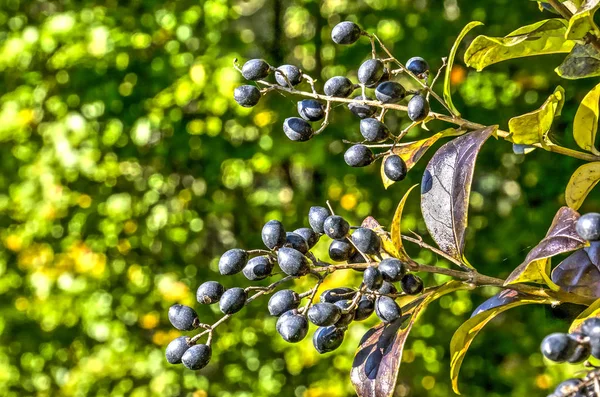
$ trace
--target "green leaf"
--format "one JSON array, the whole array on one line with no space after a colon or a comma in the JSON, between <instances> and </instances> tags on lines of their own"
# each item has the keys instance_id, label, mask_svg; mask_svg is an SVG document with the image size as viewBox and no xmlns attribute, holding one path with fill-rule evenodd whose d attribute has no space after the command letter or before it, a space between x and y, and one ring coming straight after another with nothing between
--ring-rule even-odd
<instances>
[{"instance_id":1,"label":"green leaf","mask_svg":"<svg viewBox=\"0 0 600 397\"><path fill-rule=\"evenodd\" d=\"M517 267L509 276L505 281L505 285L527 282L541 282L545 283L552 288L557 289L553 282L549 279L550 267L550 258L559 254L570 252L581 248L585 245L585 241L576 233L575 226L580 215L575 211L568 207L561 207L555 216L551 225L545 237L528 254L524 262Z\"/></svg>"},{"instance_id":2,"label":"green leaf","mask_svg":"<svg viewBox=\"0 0 600 397\"><path fill-rule=\"evenodd\" d=\"M451 94L451 77L452 69L457 50L461 42L468 32L474 28L478 26L483 25L483 23L478 21L473 21L466 25L460 33L456 39L452 47L448 58L448 62L445 75L443 94L444 99L451 110L458 116L460 116L460 112L457 110L452 101Z\"/></svg>"},{"instance_id":3,"label":"green leaf","mask_svg":"<svg viewBox=\"0 0 600 397\"><path fill-rule=\"evenodd\" d=\"M362 339L356 352L351 372L351 381L359 397L391 397L395 391L404 345L414 324L423 310L433 301L444 295L463 289L471 288L465 283L457 281L451 281L418 298L411 308L404 310L404 315L399 319L390 323L381 323L367 332Z\"/></svg>"},{"instance_id":4,"label":"green leaf","mask_svg":"<svg viewBox=\"0 0 600 397\"><path fill-rule=\"evenodd\" d=\"M590 152L596 155L600 155L600 151L595 148L595 141L598 128L598 120L600 109L600 83L584 97L576 113L573 126L573 133L575 141L581 148Z\"/></svg>"},{"instance_id":5,"label":"green leaf","mask_svg":"<svg viewBox=\"0 0 600 397\"><path fill-rule=\"evenodd\" d=\"M565 197L567 205L574 210L578 210L591 190L593 189L600 180L600 162L591 162L583 165L576 170L571 177L566 188Z\"/></svg>"},{"instance_id":6,"label":"green leaf","mask_svg":"<svg viewBox=\"0 0 600 397\"><path fill-rule=\"evenodd\" d=\"M464 241L465 230L467 226L468 208L473 173L478 152L485 141L497 131L497 126L494 126L468 133L445 144L434 154L426 168L422 181L421 202L422 213L427 227L431 236L442 250L463 263L468 267L473 268L463 257Z\"/></svg>"},{"instance_id":7,"label":"green leaf","mask_svg":"<svg viewBox=\"0 0 600 397\"><path fill-rule=\"evenodd\" d=\"M559 116L565 100L564 89L559 85L539 109L525 114L511 118L508 123L510 134L506 139L516 144L523 144L530 145L540 143L544 145L548 141L547 137L553 121L555 117Z\"/></svg>"},{"instance_id":8,"label":"green leaf","mask_svg":"<svg viewBox=\"0 0 600 397\"><path fill-rule=\"evenodd\" d=\"M471 44L467 50L464 58L467 65L475 68L479 71L488 66L506 60L530 56L557 53L568 53L576 43L570 40L566 40L564 36L567 30L567 22L563 19L549 19L519 28L505 37L496 38L485 36L478 36Z\"/></svg>"},{"instance_id":9,"label":"green leaf","mask_svg":"<svg viewBox=\"0 0 600 397\"><path fill-rule=\"evenodd\" d=\"M449 128L422 140L400 144L394 148L393 153L398 155L405 161L408 171L414 167L414 166L433 144L435 144L440 138L459 135L463 132L454 128ZM386 176L384 172L384 164L387 157L386 155L381 163L381 176L384 186L386 189L390 186L395 183Z\"/></svg>"},{"instance_id":10,"label":"green leaf","mask_svg":"<svg viewBox=\"0 0 600 397\"><path fill-rule=\"evenodd\" d=\"M403 246L401 234L401 222L403 210L407 199L412 190L418 185L415 184L407 191L399 203L392 221L391 230L391 238L394 246L398 252L398 258L405 262L410 260L410 258L406 252Z\"/></svg>"},{"instance_id":11,"label":"green leaf","mask_svg":"<svg viewBox=\"0 0 600 397\"><path fill-rule=\"evenodd\" d=\"M546 304L550 303L550 299L526 295L519 295L517 299L511 299L506 303L481 312L477 314L462 324L453 335L450 346L451 357L450 372L453 389L455 393L460 394L458 386L458 377L461 366L467 351L476 336L486 324L499 314L511 308L528 304Z\"/></svg>"},{"instance_id":12,"label":"green leaf","mask_svg":"<svg viewBox=\"0 0 600 397\"><path fill-rule=\"evenodd\" d=\"M593 18L595 13L600 7L600 0L584 0L583 4L571 18L570 18L567 32L565 36L566 39L577 40L582 39L589 31L598 32L598 28L594 22Z\"/></svg>"},{"instance_id":13,"label":"green leaf","mask_svg":"<svg viewBox=\"0 0 600 397\"><path fill-rule=\"evenodd\" d=\"M556 73L563 78L568 79L577 79L600 76L600 53L590 44L577 44L565 59L562 64L555 69Z\"/></svg>"}]
</instances>

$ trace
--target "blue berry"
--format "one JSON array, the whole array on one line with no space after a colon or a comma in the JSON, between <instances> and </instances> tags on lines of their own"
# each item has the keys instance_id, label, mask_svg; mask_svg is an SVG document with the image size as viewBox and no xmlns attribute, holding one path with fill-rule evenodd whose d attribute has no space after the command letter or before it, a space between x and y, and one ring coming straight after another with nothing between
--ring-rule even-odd
<instances>
[{"instance_id":1,"label":"blue berry","mask_svg":"<svg viewBox=\"0 0 600 397\"><path fill-rule=\"evenodd\" d=\"M341 44L345 45L352 44L360 38L362 30L358 25L352 22L348 21L338 23L332 30L331 35L333 41L337 44Z\"/></svg>"},{"instance_id":2,"label":"blue berry","mask_svg":"<svg viewBox=\"0 0 600 397\"><path fill-rule=\"evenodd\" d=\"M198 327L199 321L197 313L190 307L184 305L178 304L174 304L169 308L168 315L170 321L173 326L177 329L183 331L190 331Z\"/></svg>"},{"instance_id":3,"label":"blue berry","mask_svg":"<svg viewBox=\"0 0 600 397\"><path fill-rule=\"evenodd\" d=\"M177 338L170 342L166 349L165 353L167 361L171 364L177 364L181 363L182 356L190 347L187 342L188 337L182 336Z\"/></svg>"},{"instance_id":4,"label":"blue berry","mask_svg":"<svg viewBox=\"0 0 600 397\"><path fill-rule=\"evenodd\" d=\"M203 344L199 344L189 348L182 356L182 361L183 365L189 369L194 370L198 370L203 368L209 363L212 354L211 347L207 345Z\"/></svg>"},{"instance_id":5,"label":"blue berry","mask_svg":"<svg viewBox=\"0 0 600 397\"><path fill-rule=\"evenodd\" d=\"M207 281L199 286L197 290L196 297L198 302L202 304L212 304L218 302L226 289L219 283L215 281Z\"/></svg>"},{"instance_id":6,"label":"blue berry","mask_svg":"<svg viewBox=\"0 0 600 397\"><path fill-rule=\"evenodd\" d=\"M221 257L219 261L218 267L221 275L231 275L239 273L243 269L246 264L248 260L248 254L245 250L239 249L232 249L225 252Z\"/></svg>"}]
</instances>

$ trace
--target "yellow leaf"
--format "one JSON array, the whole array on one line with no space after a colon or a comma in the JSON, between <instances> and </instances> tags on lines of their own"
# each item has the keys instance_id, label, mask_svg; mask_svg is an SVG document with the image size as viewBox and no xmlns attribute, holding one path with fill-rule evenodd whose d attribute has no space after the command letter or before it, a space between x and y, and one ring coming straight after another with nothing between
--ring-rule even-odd
<instances>
[{"instance_id":1,"label":"yellow leaf","mask_svg":"<svg viewBox=\"0 0 600 397\"><path fill-rule=\"evenodd\" d=\"M560 114L564 103L564 89L559 85L539 109L525 114L511 118L508 122L510 134L506 139L516 144L525 144L530 145L540 143L544 145L547 141L547 135L549 132L554 118Z\"/></svg>"},{"instance_id":2,"label":"yellow leaf","mask_svg":"<svg viewBox=\"0 0 600 397\"><path fill-rule=\"evenodd\" d=\"M600 95L600 84L598 84L583 99L576 113L573 128L573 134L576 142L581 148L590 152L596 155L600 155L600 153L594 146L598 127L598 123Z\"/></svg>"},{"instance_id":3,"label":"yellow leaf","mask_svg":"<svg viewBox=\"0 0 600 397\"><path fill-rule=\"evenodd\" d=\"M498 38L485 36L478 36L471 44L465 53L464 60L467 65L475 68L479 71L488 66L506 60L530 56L558 53L569 53L575 44L573 40L566 40L564 36L567 30L567 20L557 18L540 21L534 24L522 27L503 37Z\"/></svg>"},{"instance_id":4,"label":"yellow leaf","mask_svg":"<svg viewBox=\"0 0 600 397\"><path fill-rule=\"evenodd\" d=\"M600 180L600 162L594 162L585 164L577 169L573 174L568 183L565 194L566 203L571 209L578 210L589 193Z\"/></svg>"},{"instance_id":5,"label":"yellow leaf","mask_svg":"<svg viewBox=\"0 0 600 397\"><path fill-rule=\"evenodd\" d=\"M600 299L595 301L578 316L572 323L569 329L569 333L578 332L581 326L586 319L594 317L600 317Z\"/></svg>"},{"instance_id":6,"label":"yellow leaf","mask_svg":"<svg viewBox=\"0 0 600 397\"><path fill-rule=\"evenodd\" d=\"M590 30L598 33L598 28L594 22L593 18L595 13L600 7L600 0L585 0L583 4L570 19L568 28L564 38L574 40L582 39Z\"/></svg>"},{"instance_id":7,"label":"yellow leaf","mask_svg":"<svg viewBox=\"0 0 600 397\"><path fill-rule=\"evenodd\" d=\"M399 203L392 221L391 230L391 235L392 241L399 255L398 258L405 262L410 260L410 258L404 249L402 241L401 232L401 220L404 206L409 195L412 190L419 185L415 184L406 192L404 196Z\"/></svg>"}]
</instances>

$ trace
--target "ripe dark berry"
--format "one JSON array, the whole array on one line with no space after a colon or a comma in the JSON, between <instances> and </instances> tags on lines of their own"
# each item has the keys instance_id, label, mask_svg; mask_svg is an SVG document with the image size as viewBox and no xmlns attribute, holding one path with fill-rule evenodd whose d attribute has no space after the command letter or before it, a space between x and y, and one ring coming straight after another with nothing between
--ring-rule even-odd
<instances>
[{"instance_id":1,"label":"ripe dark berry","mask_svg":"<svg viewBox=\"0 0 600 397\"><path fill-rule=\"evenodd\" d=\"M380 271L376 267L370 266L365 269L363 276L363 282L369 290L376 290L382 287L383 281L383 277Z\"/></svg>"},{"instance_id":2,"label":"ripe dark berry","mask_svg":"<svg viewBox=\"0 0 600 397\"><path fill-rule=\"evenodd\" d=\"M314 131L311 125L305 120L301 118L297 117L291 117L284 120L283 128L284 132L289 139L293 141L301 142L308 141L314 135Z\"/></svg>"},{"instance_id":3,"label":"ripe dark berry","mask_svg":"<svg viewBox=\"0 0 600 397\"><path fill-rule=\"evenodd\" d=\"M286 240L286 233L282 224L282 223L276 220L269 220L263 227L261 234L263 242L268 249L273 249L281 247L285 244Z\"/></svg>"},{"instance_id":4,"label":"ripe dark berry","mask_svg":"<svg viewBox=\"0 0 600 397\"><path fill-rule=\"evenodd\" d=\"M324 105L320 102L316 100L312 99L307 99L297 102L297 110L301 118L305 120L313 122L318 121L324 118L325 114L325 109Z\"/></svg>"},{"instance_id":5,"label":"ripe dark berry","mask_svg":"<svg viewBox=\"0 0 600 397\"><path fill-rule=\"evenodd\" d=\"M413 274L406 274L401 281L401 287L404 292L409 295L416 295L422 292L424 287L423 286L423 282L421 278Z\"/></svg>"},{"instance_id":6,"label":"ripe dark berry","mask_svg":"<svg viewBox=\"0 0 600 397\"><path fill-rule=\"evenodd\" d=\"M324 291L320 296L320 301L322 302L335 303L339 301L349 299L353 299L356 292L356 290L352 288L348 287L339 287Z\"/></svg>"},{"instance_id":7,"label":"ripe dark berry","mask_svg":"<svg viewBox=\"0 0 600 397\"><path fill-rule=\"evenodd\" d=\"M345 237L348 233L350 229L350 225L343 217L336 215L332 215L327 217L324 223L324 231L330 238L335 239L341 239Z\"/></svg>"},{"instance_id":8,"label":"ripe dark berry","mask_svg":"<svg viewBox=\"0 0 600 397\"><path fill-rule=\"evenodd\" d=\"M407 69L414 74L418 76L421 75L429 70L429 66L428 64L423 58L419 57L412 57L407 61L406 65L406 69Z\"/></svg>"},{"instance_id":9,"label":"ripe dark berry","mask_svg":"<svg viewBox=\"0 0 600 397\"><path fill-rule=\"evenodd\" d=\"M372 142L381 142L386 140L390 136L390 132L388 128L385 124L374 118L365 118L360 121L360 130L361 134L367 141Z\"/></svg>"},{"instance_id":10,"label":"ripe dark berry","mask_svg":"<svg viewBox=\"0 0 600 397\"><path fill-rule=\"evenodd\" d=\"M317 243L319 240L319 236L313 229L309 228L301 228L294 230L294 234L295 233L303 237L306 241L308 245L309 249L313 248Z\"/></svg>"},{"instance_id":11,"label":"ripe dark berry","mask_svg":"<svg viewBox=\"0 0 600 397\"><path fill-rule=\"evenodd\" d=\"M355 321L362 321L366 319L371 316L375 309L375 303L373 299L369 297L363 296L359 302L356 309L355 316Z\"/></svg>"},{"instance_id":12,"label":"ripe dark berry","mask_svg":"<svg viewBox=\"0 0 600 397\"><path fill-rule=\"evenodd\" d=\"M596 241L600 240L600 213L586 213L579 218L576 225L576 230L581 238L590 241Z\"/></svg>"},{"instance_id":13,"label":"ripe dark berry","mask_svg":"<svg viewBox=\"0 0 600 397\"><path fill-rule=\"evenodd\" d=\"M338 240L333 240L329 247L329 254L330 258L334 261L339 262L347 261L350 257L355 251L354 247L348 240L344 239Z\"/></svg>"},{"instance_id":14,"label":"ripe dark berry","mask_svg":"<svg viewBox=\"0 0 600 397\"><path fill-rule=\"evenodd\" d=\"M365 263L365 259L363 255L359 252L357 252L355 251L350 257L347 261L347 263L351 264L360 263ZM364 269L354 269L352 270L360 271L364 271Z\"/></svg>"},{"instance_id":15,"label":"ripe dark berry","mask_svg":"<svg viewBox=\"0 0 600 397\"><path fill-rule=\"evenodd\" d=\"M364 104L358 103L353 102L348 104L348 108L351 112L357 116L362 119L370 117L376 113L376 107ZM359 95L355 97L354 96L354 100L363 100L363 95ZM371 101L373 99L369 97L365 97L364 100Z\"/></svg>"},{"instance_id":16,"label":"ripe dark berry","mask_svg":"<svg viewBox=\"0 0 600 397\"><path fill-rule=\"evenodd\" d=\"M430 111L430 107L429 104L424 96L417 94L412 97L407 106L408 108L408 117L414 122L422 121L426 118Z\"/></svg>"},{"instance_id":17,"label":"ripe dark berry","mask_svg":"<svg viewBox=\"0 0 600 397\"><path fill-rule=\"evenodd\" d=\"M252 107L256 105L259 101L261 97L260 90L256 86L250 85L244 85L237 87L234 91L234 100L240 105L244 107Z\"/></svg>"},{"instance_id":18,"label":"ripe dark berry","mask_svg":"<svg viewBox=\"0 0 600 397\"><path fill-rule=\"evenodd\" d=\"M382 62L378 59L369 59L361 64L358 70L358 79L361 84L370 85L377 83L382 77L384 72L384 66Z\"/></svg>"},{"instance_id":19,"label":"ripe dark berry","mask_svg":"<svg viewBox=\"0 0 600 397\"><path fill-rule=\"evenodd\" d=\"M169 308L168 315L170 321L173 326L177 329L183 331L190 331L198 327L199 321L197 313L190 307L184 305L178 304L174 304Z\"/></svg>"},{"instance_id":20,"label":"ripe dark berry","mask_svg":"<svg viewBox=\"0 0 600 397\"><path fill-rule=\"evenodd\" d=\"M273 294L268 303L268 310L271 315L275 316L279 316L286 312L298 308L300 301L300 297L295 291L287 289L289 290L281 290Z\"/></svg>"},{"instance_id":21,"label":"ripe dark berry","mask_svg":"<svg viewBox=\"0 0 600 397\"><path fill-rule=\"evenodd\" d=\"M600 338L596 337L594 337L589 339L591 350L591 355L597 359L600 359Z\"/></svg>"},{"instance_id":22,"label":"ripe dark berry","mask_svg":"<svg viewBox=\"0 0 600 397\"><path fill-rule=\"evenodd\" d=\"M219 261L218 267L221 275L231 275L239 273L243 269L246 264L248 260L248 254L245 250L239 249L232 249L225 252L221 257Z\"/></svg>"},{"instance_id":23,"label":"ripe dark berry","mask_svg":"<svg viewBox=\"0 0 600 397\"><path fill-rule=\"evenodd\" d=\"M292 85L292 86L296 86L302 82L302 74L301 70L297 67L293 65L282 65L277 68L277 70L283 73L287 78ZM285 87L289 87L289 86L282 74L278 72L275 72L275 78L277 83L281 86Z\"/></svg>"},{"instance_id":24,"label":"ripe dark berry","mask_svg":"<svg viewBox=\"0 0 600 397\"><path fill-rule=\"evenodd\" d=\"M170 342L166 349L165 353L167 361L171 364L177 364L181 363L182 356L190 347L187 342L188 337L182 336L177 338Z\"/></svg>"},{"instance_id":25,"label":"ripe dark berry","mask_svg":"<svg viewBox=\"0 0 600 397\"><path fill-rule=\"evenodd\" d=\"M226 290L223 294L219 303L220 310L225 314L232 314L237 312L241 310L245 305L247 298L247 292L242 288L237 287Z\"/></svg>"},{"instance_id":26,"label":"ripe dark berry","mask_svg":"<svg viewBox=\"0 0 600 397\"><path fill-rule=\"evenodd\" d=\"M309 220L309 223L311 227L316 233L323 234L324 230L323 226L326 219L330 216L330 212L327 208L318 206L314 206L310 208L308 216Z\"/></svg>"},{"instance_id":27,"label":"ripe dark berry","mask_svg":"<svg viewBox=\"0 0 600 397\"><path fill-rule=\"evenodd\" d=\"M338 348L343 342L345 331L342 329L332 326L327 327L319 327L315 332L313 336L313 344L316 350L321 354L327 353L332 351Z\"/></svg>"},{"instance_id":28,"label":"ripe dark berry","mask_svg":"<svg viewBox=\"0 0 600 397\"><path fill-rule=\"evenodd\" d=\"M574 364L582 362L587 359L588 359L591 353L591 347L589 341L583 334L577 333L573 333L568 336L575 342L576 346L572 354L567 358L567 362Z\"/></svg>"},{"instance_id":29,"label":"ripe dark berry","mask_svg":"<svg viewBox=\"0 0 600 397\"><path fill-rule=\"evenodd\" d=\"M379 294L384 295L394 294L398 292L397 288L396 287L393 283L386 281L384 281L382 287L378 290Z\"/></svg>"},{"instance_id":30,"label":"ripe dark berry","mask_svg":"<svg viewBox=\"0 0 600 397\"><path fill-rule=\"evenodd\" d=\"M245 79L250 80L259 80L264 78L268 76L270 70L270 66L265 60L259 59L253 59L247 61L242 67L242 74Z\"/></svg>"},{"instance_id":31,"label":"ripe dark berry","mask_svg":"<svg viewBox=\"0 0 600 397\"><path fill-rule=\"evenodd\" d=\"M247 264L242 271L244 275L247 279L251 281L255 281L264 279L270 275L273 268L273 264L270 259L266 256L259 256L249 260Z\"/></svg>"},{"instance_id":32,"label":"ripe dark berry","mask_svg":"<svg viewBox=\"0 0 600 397\"><path fill-rule=\"evenodd\" d=\"M358 25L352 22L348 21L338 23L332 30L331 35L332 40L337 44L343 44L345 45L352 44L360 38L362 30Z\"/></svg>"},{"instance_id":33,"label":"ripe dark berry","mask_svg":"<svg viewBox=\"0 0 600 397\"><path fill-rule=\"evenodd\" d=\"M198 302L202 304L213 304L219 301L225 289L221 284L215 281L207 281L200 285L197 290L196 297Z\"/></svg>"},{"instance_id":34,"label":"ripe dark berry","mask_svg":"<svg viewBox=\"0 0 600 397\"><path fill-rule=\"evenodd\" d=\"M397 182L403 180L406 176L408 171L407 166L404 160L399 156L394 154L387 157L384 162L384 173L386 177L393 181Z\"/></svg>"},{"instance_id":35,"label":"ripe dark berry","mask_svg":"<svg viewBox=\"0 0 600 397\"><path fill-rule=\"evenodd\" d=\"M337 97L341 97L345 98L349 96L354 90L354 84L347 78L343 76L336 76L327 80L324 85L324 93L328 96Z\"/></svg>"},{"instance_id":36,"label":"ripe dark berry","mask_svg":"<svg viewBox=\"0 0 600 397\"><path fill-rule=\"evenodd\" d=\"M383 74L379 80L371 84L366 84L366 87L371 88L375 88L380 84L389 80L390 78L389 70L386 68L383 69Z\"/></svg>"},{"instance_id":37,"label":"ripe dark berry","mask_svg":"<svg viewBox=\"0 0 600 397\"><path fill-rule=\"evenodd\" d=\"M302 254L306 254L309 249L307 241L301 236L297 234L289 231L286 235L286 243L284 247L292 248L302 253Z\"/></svg>"},{"instance_id":38,"label":"ripe dark berry","mask_svg":"<svg viewBox=\"0 0 600 397\"><path fill-rule=\"evenodd\" d=\"M400 84L396 82L391 81L387 81L378 85L375 91L375 95L378 100L383 103L396 103L402 101L406 96L406 91L404 87Z\"/></svg>"},{"instance_id":39,"label":"ripe dark berry","mask_svg":"<svg viewBox=\"0 0 600 397\"><path fill-rule=\"evenodd\" d=\"M305 317L294 311L290 311L281 316L278 320L276 326L278 333L282 336L285 341L292 343L296 343L304 339L308 331L308 323Z\"/></svg>"},{"instance_id":40,"label":"ripe dark berry","mask_svg":"<svg viewBox=\"0 0 600 397\"><path fill-rule=\"evenodd\" d=\"M184 353L182 357L182 361L183 365L189 369L194 370L199 370L205 367L209 363L212 354L211 347L207 345L203 344L199 344L191 347Z\"/></svg>"},{"instance_id":41,"label":"ripe dark berry","mask_svg":"<svg viewBox=\"0 0 600 397\"><path fill-rule=\"evenodd\" d=\"M582 325L581 330L583 334L592 338L600 338L600 318L596 317L592 317L585 320Z\"/></svg>"},{"instance_id":42,"label":"ripe dark berry","mask_svg":"<svg viewBox=\"0 0 600 397\"><path fill-rule=\"evenodd\" d=\"M327 326L334 325L340 318L342 314L339 307L332 303L320 302L322 303L317 303L310 307L307 313L308 319L314 324L318 326Z\"/></svg>"},{"instance_id":43,"label":"ripe dark berry","mask_svg":"<svg viewBox=\"0 0 600 397\"><path fill-rule=\"evenodd\" d=\"M556 362L564 362L571 356L572 356L577 346L577 343L565 333L554 333L545 337L541 345L541 350L543 355L550 360Z\"/></svg>"},{"instance_id":44,"label":"ripe dark berry","mask_svg":"<svg viewBox=\"0 0 600 397\"><path fill-rule=\"evenodd\" d=\"M396 282L401 280L406 273L406 266L399 260L395 258L386 258L379 263L379 269L382 274L385 281L392 282Z\"/></svg>"},{"instance_id":45,"label":"ripe dark berry","mask_svg":"<svg viewBox=\"0 0 600 397\"><path fill-rule=\"evenodd\" d=\"M284 247L279 249L277 253L278 261L279 266L282 271L288 275L293 276L299 276L308 273L309 269L309 264L307 258L299 251L288 247Z\"/></svg>"},{"instance_id":46,"label":"ripe dark berry","mask_svg":"<svg viewBox=\"0 0 600 397\"><path fill-rule=\"evenodd\" d=\"M344 159L347 164L352 167L362 167L370 165L375 159L375 157L371 149L361 144L357 144L352 146L346 151L344 155Z\"/></svg>"},{"instance_id":47,"label":"ripe dark berry","mask_svg":"<svg viewBox=\"0 0 600 397\"><path fill-rule=\"evenodd\" d=\"M583 381L581 379L573 378L574 379L569 379L560 383L556 388L553 393L557 397L586 397L585 392L579 390L580 386Z\"/></svg>"},{"instance_id":48,"label":"ripe dark berry","mask_svg":"<svg viewBox=\"0 0 600 397\"><path fill-rule=\"evenodd\" d=\"M368 254L375 254L379 252L381 245L381 239L375 232L370 229L360 227L354 231L351 237L354 244L359 251Z\"/></svg>"},{"instance_id":49,"label":"ripe dark berry","mask_svg":"<svg viewBox=\"0 0 600 397\"><path fill-rule=\"evenodd\" d=\"M343 299L345 300L340 300L334 303L335 305L339 307L342 311L342 314L340 318L336 323L336 327L344 327L350 324L354 320L355 314L355 309L351 310L347 313L344 313L343 311L347 310L352 304L352 299Z\"/></svg>"},{"instance_id":50,"label":"ripe dark berry","mask_svg":"<svg viewBox=\"0 0 600 397\"><path fill-rule=\"evenodd\" d=\"M385 296L381 296L376 299L375 305L375 311L378 317L384 322L391 322L401 317L402 313L400 308L393 298Z\"/></svg>"}]
</instances>

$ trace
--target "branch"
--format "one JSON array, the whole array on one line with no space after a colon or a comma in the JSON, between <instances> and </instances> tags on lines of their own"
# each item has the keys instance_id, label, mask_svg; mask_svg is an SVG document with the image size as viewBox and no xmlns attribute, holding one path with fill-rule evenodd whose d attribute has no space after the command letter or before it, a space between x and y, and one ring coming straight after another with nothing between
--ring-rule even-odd
<instances>
[{"instance_id":1,"label":"branch","mask_svg":"<svg viewBox=\"0 0 600 397\"><path fill-rule=\"evenodd\" d=\"M294 88L282 87L276 84L261 80L257 82L274 90L329 102L364 104L382 109L405 112L409 111L405 105L393 104L385 104L375 100L354 99L339 97L333 97L322 94L298 90ZM545 146L540 143L531 145L552 152L591 162L596 161L600 161L600 157L589 153L580 152L576 150L550 144ZM442 121L456 125L466 130L479 130L487 127L487 126L464 119L460 117L454 117L439 113L434 112L430 112L429 116L436 120ZM510 136L510 132L498 129L497 136L504 139Z\"/></svg>"}]
</instances>

